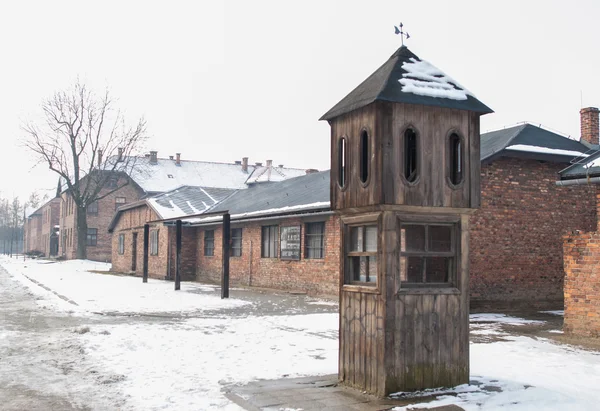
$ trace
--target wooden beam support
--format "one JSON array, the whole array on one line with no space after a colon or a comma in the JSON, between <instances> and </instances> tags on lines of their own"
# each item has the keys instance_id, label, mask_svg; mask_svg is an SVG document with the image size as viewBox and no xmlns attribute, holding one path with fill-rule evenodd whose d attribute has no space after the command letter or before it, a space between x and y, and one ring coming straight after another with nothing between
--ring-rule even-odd
<instances>
[{"instance_id":1,"label":"wooden beam support","mask_svg":"<svg viewBox=\"0 0 600 411\"><path fill-rule=\"evenodd\" d=\"M175 290L180 290L181 274L180 268L181 264L181 258L182 236L182 221L177 219L176 224L176 261L175 284Z\"/></svg>"},{"instance_id":2,"label":"wooden beam support","mask_svg":"<svg viewBox=\"0 0 600 411\"><path fill-rule=\"evenodd\" d=\"M143 249L143 283L147 283L148 281L148 259L149 237L149 224L145 224L144 227L143 242L144 240Z\"/></svg>"},{"instance_id":3,"label":"wooden beam support","mask_svg":"<svg viewBox=\"0 0 600 411\"><path fill-rule=\"evenodd\" d=\"M230 245L231 232L230 227L230 214L226 212L223 216L222 257L222 272L221 291L221 295L222 299L229 298L229 267Z\"/></svg>"}]
</instances>

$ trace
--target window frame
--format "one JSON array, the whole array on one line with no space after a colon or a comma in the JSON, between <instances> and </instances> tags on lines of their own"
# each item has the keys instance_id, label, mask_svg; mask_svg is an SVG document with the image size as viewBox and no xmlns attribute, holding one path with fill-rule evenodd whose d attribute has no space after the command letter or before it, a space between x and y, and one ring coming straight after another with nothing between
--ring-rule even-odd
<instances>
[{"instance_id":1,"label":"window frame","mask_svg":"<svg viewBox=\"0 0 600 411\"><path fill-rule=\"evenodd\" d=\"M261 258L278 258L279 238L279 225L275 224L269 225L261 226ZM265 230L267 230L269 237L266 241L269 243L268 248L268 252L265 252ZM270 233L272 229L275 233ZM271 255L271 250L272 250L274 255Z\"/></svg>"},{"instance_id":2,"label":"window frame","mask_svg":"<svg viewBox=\"0 0 600 411\"><path fill-rule=\"evenodd\" d=\"M449 186L454 189L460 188L464 183L466 178L465 173L465 140L461 132L455 129L451 129L448 133L446 139L446 179ZM460 175L460 180L455 183L452 178L454 170L454 153L452 144L453 136L457 137L460 144L460 152L459 165L461 170Z\"/></svg>"},{"instance_id":3,"label":"window frame","mask_svg":"<svg viewBox=\"0 0 600 411\"><path fill-rule=\"evenodd\" d=\"M150 256L157 256L159 252L159 229L154 229L156 230L150 230L150 248L149 252Z\"/></svg>"},{"instance_id":4,"label":"window frame","mask_svg":"<svg viewBox=\"0 0 600 411\"><path fill-rule=\"evenodd\" d=\"M118 196L116 197L115 198L115 211L120 207L126 204L127 204L126 199L126 197ZM123 200L122 202L117 201L120 199L124 199Z\"/></svg>"},{"instance_id":5,"label":"window frame","mask_svg":"<svg viewBox=\"0 0 600 411\"><path fill-rule=\"evenodd\" d=\"M325 241L326 221L314 221L312 222L304 222L304 259L315 260L325 260ZM321 232L317 234L310 233L309 226L315 226L319 224L322 228ZM318 247L311 246L311 239L315 238L320 236L320 246ZM311 256L309 250L314 250L316 249L320 250L320 257Z\"/></svg>"},{"instance_id":6,"label":"window frame","mask_svg":"<svg viewBox=\"0 0 600 411\"><path fill-rule=\"evenodd\" d=\"M343 291L380 294L382 285L381 256L381 244L380 240L381 226L381 213L370 213L360 216L342 216L342 222L343 226L342 233L342 248L341 269L343 274L341 280ZM360 254L367 256L375 255L377 262L376 283L372 283L356 281L349 281L349 270L348 257L360 256ZM377 252L349 252L351 237L351 228L358 226L376 226L378 234L377 239Z\"/></svg>"},{"instance_id":7,"label":"window frame","mask_svg":"<svg viewBox=\"0 0 600 411\"><path fill-rule=\"evenodd\" d=\"M405 184L412 186L419 183L421 175L421 165L422 161L421 138L419 131L414 125L409 123L401 130L401 143L399 149L399 156L401 164L400 171L401 177ZM415 157L416 165L415 169L416 175L412 181L407 178L406 174L407 152L406 148L407 142L407 138L406 134L408 130L412 130L415 135Z\"/></svg>"},{"instance_id":8,"label":"window frame","mask_svg":"<svg viewBox=\"0 0 600 411\"><path fill-rule=\"evenodd\" d=\"M231 231L231 238L230 257L241 257L242 255L243 237L243 229L238 227L239 228L232 228ZM239 246L236 246L236 240L239 240ZM239 232L239 236L234 235L237 232ZM235 252L238 251L237 253Z\"/></svg>"},{"instance_id":9,"label":"window frame","mask_svg":"<svg viewBox=\"0 0 600 411\"><path fill-rule=\"evenodd\" d=\"M97 246L98 233L98 229L96 228L90 228L88 227L87 231L86 242L86 246L90 247L94 247ZM92 234L90 230L95 230L94 234L93 232Z\"/></svg>"},{"instance_id":10,"label":"window frame","mask_svg":"<svg viewBox=\"0 0 600 411\"><path fill-rule=\"evenodd\" d=\"M369 185L371 176L371 157L372 153L371 146L371 133L367 127L362 127L359 136L359 148L358 152L359 158L358 165L359 163L359 179L363 187L367 187ZM366 177L367 178L363 179L363 173L366 173ZM366 136L366 138L362 137Z\"/></svg>"},{"instance_id":11,"label":"window frame","mask_svg":"<svg viewBox=\"0 0 600 411\"><path fill-rule=\"evenodd\" d=\"M342 135L338 140L337 154L338 166L338 173L337 184L341 191L345 191L348 186L349 169L348 138L346 135Z\"/></svg>"},{"instance_id":12,"label":"window frame","mask_svg":"<svg viewBox=\"0 0 600 411\"><path fill-rule=\"evenodd\" d=\"M203 253L205 257L212 257L214 256L215 242L215 229L211 229L209 230L204 230L203 243ZM212 247L207 247L207 243L212 245L210 246ZM209 233L211 233L211 236L208 236Z\"/></svg>"},{"instance_id":13,"label":"window frame","mask_svg":"<svg viewBox=\"0 0 600 411\"><path fill-rule=\"evenodd\" d=\"M124 255L125 241L125 234L119 234L118 239L118 254L120 255Z\"/></svg>"},{"instance_id":14,"label":"window frame","mask_svg":"<svg viewBox=\"0 0 600 411\"><path fill-rule=\"evenodd\" d=\"M97 215L98 213L98 201L94 201L87 206L86 210L87 214L93 215ZM93 206L95 207L92 207Z\"/></svg>"},{"instance_id":15,"label":"window frame","mask_svg":"<svg viewBox=\"0 0 600 411\"><path fill-rule=\"evenodd\" d=\"M399 285L398 294L414 293L432 293L430 294L442 293L459 294L461 273L461 234L462 226L460 216L404 216L398 216L397 227L397 235L399 240L398 259L398 267L399 267L397 284ZM402 281L400 276L401 266L401 259L405 256L440 257L454 257L452 276L448 282L440 283L429 282L413 283ZM445 226L449 226L452 228L451 235L451 252L433 251L403 251L401 241L402 225ZM426 250L428 247L428 239L427 235L428 229L426 228L424 240Z\"/></svg>"}]
</instances>

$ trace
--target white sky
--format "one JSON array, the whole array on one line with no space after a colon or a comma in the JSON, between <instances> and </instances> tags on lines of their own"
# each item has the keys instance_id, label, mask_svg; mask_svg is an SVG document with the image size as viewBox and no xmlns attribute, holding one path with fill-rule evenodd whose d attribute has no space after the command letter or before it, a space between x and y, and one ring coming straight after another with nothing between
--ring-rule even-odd
<instances>
[{"instance_id":1,"label":"white sky","mask_svg":"<svg viewBox=\"0 0 600 411\"><path fill-rule=\"evenodd\" d=\"M468 88L496 113L482 117L482 132L527 120L572 136L579 136L579 108L600 105L599 51L600 37L600 1L425 1L242 1L37 1L1 1L0 6L0 139L0 197L27 196L31 191L55 187L57 177L42 166L32 169L32 160L19 145L22 119L36 120L42 99L71 85L78 77L99 90L109 86L132 123L142 114L147 119L151 138L147 148L157 150L162 158L180 151L184 159L232 162L248 155L251 163L271 159L286 166L329 169L329 125L317 119L388 59L401 43L392 28L402 20L411 36L407 44L414 53L427 60Z\"/></svg>"}]
</instances>

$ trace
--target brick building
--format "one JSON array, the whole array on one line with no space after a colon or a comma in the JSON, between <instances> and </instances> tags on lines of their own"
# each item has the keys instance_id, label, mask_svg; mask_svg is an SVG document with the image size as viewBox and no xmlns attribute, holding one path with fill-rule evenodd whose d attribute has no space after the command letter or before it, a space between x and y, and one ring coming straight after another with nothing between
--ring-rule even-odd
<instances>
[{"instance_id":1,"label":"brick building","mask_svg":"<svg viewBox=\"0 0 600 411\"><path fill-rule=\"evenodd\" d=\"M150 221L149 258L149 276L156 278L173 278L175 262L174 218L181 218L184 223L182 233L181 269L182 279L216 282L220 281L222 262L222 237L221 216L202 216L200 210L213 213L230 211L232 234L230 269L232 285L245 285L307 292L313 294L336 294L338 287L339 257L339 220L329 210L329 172L320 172L275 183L259 183L242 190L218 190L198 187L186 187L120 209L110 228L113 233L113 271L141 274L143 223ZM212 207L202 207L211 203ZM134 259L132 249L136 249Z\"/></svg>"},{"instance_id":2,"label":"brick building","mask_svg":"<svg viewBox=\"0 0 600 411\"><path fill-rule=\"evenodd\" d=\"M564 300L565 313L564 318L564 332L574 334L588 336L600 337L600 219L597 219L596 224L586 230L577 230L564 234L564 269L565 273ZM557 185L572 187L585 187L598 193L596 189L600 181L600 151L575 163L561 172ZM594 108L587 108L582 110L582 133L591 135L591 141L597 144L599 132L598 109ZM594 208L600 212L600 194L596 194ZM583 117L588 117L586 122Z\"/></svg>"},{"instance_id":3,"label":"brick building","mask_svg":"<svg viewBox=\"0 0 600 411\"><path fill-rule=\"evenodd\" d=\"M518 303L551 307L561 307L563 299L563 279L562 236L572 230L588 231L594 227L596 219L595 188L587 186L560 187L555 184L559 171L567 167L575 157L585 158L591 146L559 135L531 124L517 126L481 135L481 206L471 218L471 305ZM590 136L583 133L583 140L591 140Z\"/></svg>"},{"instance_id":4,"label":"brick building","mask_svg":"<svg viewBox=\"0 0 600 411\"><path fill-rule=\"evenodd\" d=\"M252 184L280 181L306 173L304 169L287 168L282 165L274 166L271 160L267 160L266 165L260 163L248 164L248 157L234 163L222 163L182 160L180 153L168 158L159 158L157 151L151 151L149 155L128 160L136 164L127 175L119 173L100 194L101 199L87 207L88 230L87 235L87 258L93 260L110 262L112 254L112 238L108 228L118 207L122 206L172 190L185 185L223 188L226 189L243 189ZM65 190L61 193L60 227L61 236L59 254L68 259L76 258L77 244L77 232L76 228L77 210L69 191Z\"/></svg>"},{"instance_id":5,"label":"brick building","mask_svg":"<svg viewBox=\"0 0 600 411\"><path fill-rule=\"evenodd\" d=\"M54 256L58 255L59 246L58 242L60 214L60 198L57 197L50 200L28 216L27 216L24 227L24 248L27 253L38 252L45 256Z\"/></svg>"},{"instance_id":6,"label":"brick building","mask_svg":"<svg viewBox=\"0 0 600 411\"><path fill-rule=\"evenodd\" d=\"M24 253L34 253L38 252L41 253L42 246L41 243L42 216L39 209L31 210L26 213L24 225Z\"/></svg>"},{"instance_id":7,"label":"brick building","mask_svg":"<svg viewBox=\"0 0 600 411\"><path fill-rule=\"evenodd\" d=\"M554 184L559 171L568 166L574 157L586 155L590 146L530 124L517 126L482 135L481 207L471 218L471 305L514 303L553 307L561 307L564 273L562 259L562 235L573 230L590 230L596 222L595 191L594 187L560 187ZM150 275L159 278L172 278L174 263L174 230L158 220L181 218L189 223L183 227L183 278L217 282L221 274L221 248L222 234L219 217L207 217L201 222L184 218L201 210L215 212L227 210L238 217L232 218L232 229L241 228L243 253L230 259L231 281L235 284L330 294L337 292L339 255L338 221L335 215L321 214L325 223L325 261L313 261L301 255L300 261L286 261L279 258L263 257L261 252L263 228L268 220L273 220L278 239L280 227L291 225L306 231L305 221L297 216L298 210L287 211L280 215L282 208L314 202L329 204L329 192L324 189L319 197L306 197L306 182L320 176L319 182L326 188L330 173L324 172L270 185L255 184L208 208L194 197L197 187L190 187L149 199L121 212L132 214L144 206L152 211L148 218L160 233L159 254L149 257ZM120 219L113 233L113 269L130 273L131 257L129 249L132 240L125 231L124 250L121 256L115 251L118 244L116 232L128 229ZM140 275L143 218L134 220L138 239L136 271ZM205 237L213 246L213 255L205 255ZM170 201L176 202L182 209L170 210ZM262 217L258 222L252 213L260 211ZM188 201L197 206L182 210ZM284 192L287 203L277 200ZM323 207L319 212L327 213L330 207ZM190 250L190 242L196 245Z\"/></svg>"}]
</instances>

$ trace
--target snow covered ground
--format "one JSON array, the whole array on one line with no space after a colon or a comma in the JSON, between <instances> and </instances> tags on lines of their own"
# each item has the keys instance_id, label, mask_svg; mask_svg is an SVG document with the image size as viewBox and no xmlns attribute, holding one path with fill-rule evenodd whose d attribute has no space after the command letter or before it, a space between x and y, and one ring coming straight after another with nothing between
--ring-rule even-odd
<instances>
[{"instance_id":1,"label":"snow covered ground","mask_svg":"<svg viewBox=\"0 0 600 411\"><path fill-rule=\"evenodd\" d=\"M230 300L221 300L216 287L184 283L180 292L173 291L173 282L151 281L143 285L140 278L122 277L88 272L108 270L108 265L86 261L74 261L49 264L42 261L24 261L0 257L0 263L13 278L34 294L40 315L52 315L88 327L89 331L80 328L81 334L71 331L52 334L53 354L60 363L60 347L73 350L77 341L77 361L71 360L68 365L82 387L69 392L69 399L75 404L94 409L150 410L240 410L222 393L223 387L255 380L337 373L337 336L338 318L335 305L330 302L306 299L296 295L292 303L275 295L262 295L258 298L249 298L249 293L233 292ZM538 327L545 323L501 314L474 314L471 318L472 335L471 358L472 385L441 392L435 401L396 410L455 404L467 410L597 410L600 379L600 353L555 343L550 340L519 335L519 327ZM54 396L74 382L57 384L47 370L35 383ZM1 344L16 336L0 322L0 356L13 342ZM32 343L28 345L37 350L36 355L47 349L44 344ZM33 380L19 374L18 381L21 387ZM563 313L553 312L544 315L554 317ZM39 384L39 379L44 377L46 384ZM19 369L16 361L11 369ZM0 369L0 377L7 371Z\"/></svg>"}]
</instances>

